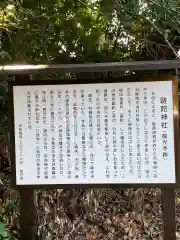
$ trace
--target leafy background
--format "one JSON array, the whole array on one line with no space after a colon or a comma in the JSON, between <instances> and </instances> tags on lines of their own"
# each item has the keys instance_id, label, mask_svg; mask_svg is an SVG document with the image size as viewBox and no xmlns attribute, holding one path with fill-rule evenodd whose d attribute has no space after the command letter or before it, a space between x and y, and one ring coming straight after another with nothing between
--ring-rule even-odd
<instances>
[{"instance_id":1,"label":"leafy background","mask_svg":"<svg viewBox=\"0 0 180 240\"><path fill-rule=\"evenodd\" d=\"M180 2L176 0L76 0L10 0L8 1L0 1L0 64L55 64L97 62L152 60L179 59L180 39ZM161 201L161 193L160 189L136 190L132 189L122 190L103 189L95 190L71 189L65 190L57 189L57 190L36 191L36 202L38 217L38 231L39 239L85 239L89 240L98 239L163 239ZM19 235L19 197L18 192L11 188L10 179L11 172L7 145L8 141L7 118L7 80L15 78L1 73L0 78L0 195L0 234L2 239L17 239ZM144 72L128 72L124 73L111 73L105 74L101 73L55 74L32 74L31 79L52 79L73 78L112 77L133 74L143 75ZM179 237L180 219L180 195L177 189L176 196L176 207L177 237ZM145 74L157 74L157 72L146 72Z\"/></svg>"}]
</instances>

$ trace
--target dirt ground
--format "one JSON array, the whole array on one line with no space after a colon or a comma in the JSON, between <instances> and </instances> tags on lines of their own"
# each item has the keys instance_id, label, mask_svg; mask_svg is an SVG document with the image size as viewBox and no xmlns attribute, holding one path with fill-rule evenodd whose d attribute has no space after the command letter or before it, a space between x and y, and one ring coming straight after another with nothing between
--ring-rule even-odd
<instances>
[{"instance_id":1,"label":"dirt ground","mask_svg":"<svg viewBox=\"0 0 180 240\"><path fill-rule=\"evenodd\" d=\"M58 189L54 190L50 190L36 191L36 197L35 202L37 207L38 221L38 231L39 239L46 240L44 239L53 240L59 239L66 240L112 240L159 239L159 240L163 239L163 228L161 202L161 190L157 189L95 189L89 190L77 189L75 190L71 189L65 190ZM0 214L6 223L7 227L10 231L19 231L19 196L17 192L10 187L10 176L1 175L1 179L4 179L3 184L0 189L1 198L0 201ZM176 207L177 239L180 239L180 191L176 189Z\"/></svg>"}]
</instances>

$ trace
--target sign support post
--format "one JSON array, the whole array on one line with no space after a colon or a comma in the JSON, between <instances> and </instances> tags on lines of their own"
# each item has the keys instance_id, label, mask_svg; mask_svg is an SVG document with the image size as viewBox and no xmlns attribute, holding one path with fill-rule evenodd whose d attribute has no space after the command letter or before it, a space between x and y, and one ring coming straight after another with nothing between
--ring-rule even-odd
<instances>
[{"instance_id":1,"label":"sign support post","mask_svg":"<svg viewBox=\"0 0 180 240\"><path fill-rule=\"evenodd\" d=\"M175 192L173 188L171 190L171 188L169 189L163 189L161 190L162 194L162 208L163 214L164 232L164 240L176 240L176 229L175 212Z\"/></svg>"},{"instance_id":2,"label":"sign support post","mask_svg":"<svg viewBox=\"0 0 180 240\"><path fill-rule=\"evenodd\" d=\"M20 239L25 240L35 240L37 235L37 220L35 202L35 190L32 188L25 187L21 186L19 190L20 198Z\"/></svg>"}]
</instances>

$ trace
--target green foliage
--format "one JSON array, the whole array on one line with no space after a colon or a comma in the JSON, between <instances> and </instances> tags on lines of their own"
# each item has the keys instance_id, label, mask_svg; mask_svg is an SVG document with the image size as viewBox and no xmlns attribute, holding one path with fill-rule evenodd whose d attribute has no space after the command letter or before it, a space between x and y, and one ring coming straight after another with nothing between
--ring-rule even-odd
<instances>
[{"instance_id":1,"label":"green foliage","mask_svg":"<svg viewBox=\"0 0 180 240\"><path fill-rule=\"evenodd\" d=\"M22 2L22 6L25 8L35 9L38 5L41 6L39 5L43 6L41 5L50 6L53 4L57 4L61 2L61 0L50 0L52 1L44 0L23 0Z\"/></svg>"},{"instance_id":2,"label":"green foliage","mask_svg":"<svg viewBox=\"0 0 180 240\"><path fill-rule=\"evenodd\" d=\"M5 224L1 221L0 222L0 239L5 240L16 240L17 238L11 234L6 230Z\"/></svg>"},{"instance_id":3,"label":"green foliage","mask_svg":"<svg viewBox=\"0 0 180 240\"><path fill-rule=\"evenodd\" d=\"M28 0L20 1L10 0L1 5L0 12L0 27L3 37L0 36L0 60L1 64L8 64L14 62L21 64L28 63L39 64L78 62L92 62L115 61L151 59L171 59L177 57L175 54L179 49L180 41L180 34L179 25L180 21L179 8L179 4L176 0L150 1L131 0L127 1L113 0L86 1L76 0L54 0L50 1L46 0Z\"/></svg>"},{"instance_id":4,"label":"green foliage","mask_svg":"<svg viewBox=\"0 0 180 240\"><path fill-rule=\"evenodd\" d=\"M8 233L6 231L5 226L3 222L0 222L0 236L5 238L6 236L7 238Z\"/></svg>"}]
</instances>

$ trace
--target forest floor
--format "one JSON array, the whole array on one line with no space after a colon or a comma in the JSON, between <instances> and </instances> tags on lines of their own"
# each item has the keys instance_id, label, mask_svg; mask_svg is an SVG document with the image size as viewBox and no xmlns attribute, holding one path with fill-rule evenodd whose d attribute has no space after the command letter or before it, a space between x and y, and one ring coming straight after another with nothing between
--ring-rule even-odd
<instances>
[{"instance_id":1,"label":"forest floor","mask_svg":"<svg viewBox=\"0 0 180 240\"><path fill-rule=\"evenodd\" d=\"M140 189L136 190L132 189L99 189L87 190L79 189L75 190L71 189L65 190L58 189L54 190L50 190L36 191L36 202L38 217L38 229L39 239L45 240L46 239L53 240L57 239L68 240L103 240L158 239L163 239L163 226L161 204L161 190L157 189ZM0 177L3 181L3 186L1 185L0 191L1 195L0 204L0 216L2 216L7 228L11 232L19 232L19 197L18 192L11 188L9 175L3 173ZM176 207L177 239L180 239L180 191L176 189Z\"/></svg>"}]
</instances>

